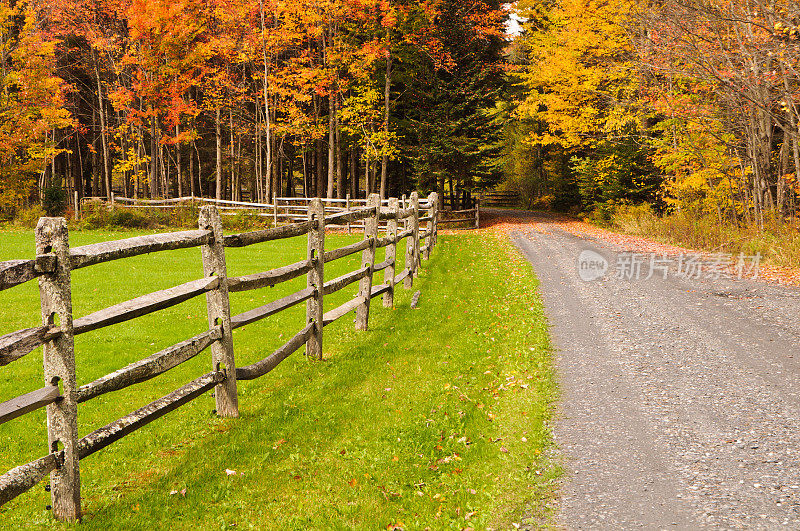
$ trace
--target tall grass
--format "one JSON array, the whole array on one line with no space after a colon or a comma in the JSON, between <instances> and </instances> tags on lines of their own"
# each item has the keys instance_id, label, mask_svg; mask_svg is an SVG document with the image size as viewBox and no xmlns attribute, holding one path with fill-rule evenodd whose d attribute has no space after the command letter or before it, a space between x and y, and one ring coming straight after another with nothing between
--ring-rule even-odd
<instances>
[{"instance_id":1,"label":"tall grass","mask_svg":"<svg viewBox=\"0 0 800 531\"><path fill-rule=\"evenodd\" d=\"M765 261L774 265L800 268L800 226L796 221L767 219L762 229L754 224L737 226L728 221L720 222L719 218L679 212L658 217L648 205L619 207L614 213L608 226L623 233L655 239L660 242L704 251L751 255L760 254Z\"/></svg>"}]
</instances>

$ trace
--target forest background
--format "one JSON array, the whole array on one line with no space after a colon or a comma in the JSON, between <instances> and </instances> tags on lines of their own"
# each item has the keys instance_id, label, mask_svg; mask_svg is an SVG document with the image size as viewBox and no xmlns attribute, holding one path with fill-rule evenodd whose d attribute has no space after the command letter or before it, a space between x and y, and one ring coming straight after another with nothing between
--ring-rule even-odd
<instances>
[{"instance_id":1,"label":"forest background","mask_svg":"<svg viewBox=\"0 0 800 531\"><path fill-rule=\"evenodd\" d=\"M242 0L68 0L49 2L3 0L0 87L0 208L5 219L31 204L77 192L81 196L175 197L192 194L223 199L265 201L277 195L339 197L435 190L454 198L454 207L477 191L499 187L520 191L525 206L570 211L631 231L684 237L694 244L718 247L762 234L790 234L800 250L795 223L800 162L800 5L786 0L677 0L634 2L630 0L523 0L510 4L492 1L304 0L246 2ZM519 31L507 32L510 16L520 21Z\"/></svg>"},{"instance_id":2,"label":"forest background","mask_svg":"<svg viewBox=\"0 0 800 531\"><path fill-rule=\"evenodd\" d=\"M487 155L486 142L496 144L499 130L485 111L500 99L506 82L504 56L506 10L497 2L370 0L154 0L3 0L0 17L0 208L6 218L39 201L56 208L73 195L108 197L113 193L140 198L199 196L266 202L276 196L364 197L368 193L395 194L416 188L448 190L458 201L476 187L492 185L502 177Z\"/></svg>"}]
</instances>

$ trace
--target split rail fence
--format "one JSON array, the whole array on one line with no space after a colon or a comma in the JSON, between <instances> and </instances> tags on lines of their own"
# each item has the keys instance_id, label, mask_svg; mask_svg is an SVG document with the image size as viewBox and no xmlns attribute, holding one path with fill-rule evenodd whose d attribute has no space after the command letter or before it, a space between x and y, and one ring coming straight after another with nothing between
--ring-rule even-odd
<instances>
[{"instance_id":1,"label":"split rail fence","mask_svg":"<svg viewBox=\"0 0 800 531\"><path fill-rule=\"evenodd\" d=\"M16 361L43 345L44 387L0 404L0 424L46 406L49 454L0 475L0 506L27 491L49 476L54 516L61 521L81 519L79 461L214 388L217 415L238 417L237 381L261 378L305 344L306 355L322 358L323 328L355 310L357 330L367 330L371 299L382 295L384 307L393 307L396 285L411 288L423 258L427 259L437 241L439 202L434 192L422 204L416 191L404 206L394 197L382 205L378 195L370 196L365 205L326 216L322 200L312 199L303 220L259 231L223 235L219 208L208 204L200 209L198 230L151 235L69 248L66 221L62 218L41 218L36 229L36 259L0 262L0 291L39 278L42 326L20 330L0 337L0 367ZM202 294L206 295L209 330L79 387L76 382L74 336L171 307ZM142 254L200 246L205 278L151 293L73 320L72 312L71 270ZM212 370L169 394L79 439L78 435L78 404L150 379L191 359L210 347ZM248 366L236 367L232 330L269 317L305 301L306 305L305 325L297 334L267 357ZM298 236L308 236L307 259L266 272L233 278L227 276L225 247L241 247ZM237 315L231 315L228 294L272 286L306 275L306 289ZM325 248L325 227L360 222L364 225L364 240L331 250ZM324 274L325 264L361 252L361 268L326 282ZM323 312L323 298L358 281L358 295L336 308ZM405 269L396 272L398 243L405 239ZM386 247L385 261L375 264L376 249ZM383 283L373 286L373 276L384 271ZM385 221L385 231L379 231L379 222Z\"/></svg>"},{"instance_id":2,"label":"split rail fence","mask_svg":"<svg viewBox=\"0 0 800 531\"><path fill-rule=\"evenodd\" d=\"M258 203L223 200L191 196L167 199L139 199L116 196L112 194L110 205L120 208L149 209L165 210L209 204L216 205L222 213L231 215L242 212L251 212L255 215L271 220L274 226L284 223L291 223L305 220L313 198L295 197L274 197L271 203ZM440 217L438 221L441 225L465 224L470 228L479 228L480 219L479 208L479 199L475 198L471 209L453 210L444 209L441 200L439 208ZM369 199L351 199L349 193L345 199L322 199L326 213L347 213L362 209L367 205ZM84 197L80 202L75 196L76 212L84 212L99 205L105 206L107 202L105 198ZM349 234L353 230L365 230L365 223L362 219L352 222L342 220L332 225L342 228L346 228ZM401 210L410 207L410 197L402 196L399 200ZM386 228L388 220L380 220L379 228ZM390 200L381 200L381 205L388 208Z\"/></svg>"},{"instance_id":3,"label":"split rail fence","mask_svg":"<svg viewBox=\"0 0 800 531\"><path fill-rule=\"evenodd\" d=\"M520 193L516 191L488 191L483 193L481 198L483 203L486 207L509 208L514 208L519 207L522 201Z\"/></svg>"}]
</instances>

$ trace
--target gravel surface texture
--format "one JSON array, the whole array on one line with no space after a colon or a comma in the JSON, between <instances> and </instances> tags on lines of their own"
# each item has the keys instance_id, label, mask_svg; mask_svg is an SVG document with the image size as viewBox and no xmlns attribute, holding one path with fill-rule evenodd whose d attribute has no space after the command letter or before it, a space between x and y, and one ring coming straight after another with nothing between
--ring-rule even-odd
<instances>
[{"instance_id":1,"label":"gravel surface texture","mask_svg":"<svg viewBox=\"0 0 800 531\"><path fill-rule=\"evenodd\" d=\"M503 212L503 226L532 265L540 281L555 346L562 400L554 432L567 470L561 492L558 525L568 529L800 529L800 353L796 353L800 331L800 289L754 280L678 277L673 267L664 279L661 271L648 280L616 278L617 257L629 250L604 237L564 228L562 220L544 214ZM577 258L586 249L602 255L609 263L609 272L601 279L586 282L579 277Z\"/></svg>"}]
</instances>

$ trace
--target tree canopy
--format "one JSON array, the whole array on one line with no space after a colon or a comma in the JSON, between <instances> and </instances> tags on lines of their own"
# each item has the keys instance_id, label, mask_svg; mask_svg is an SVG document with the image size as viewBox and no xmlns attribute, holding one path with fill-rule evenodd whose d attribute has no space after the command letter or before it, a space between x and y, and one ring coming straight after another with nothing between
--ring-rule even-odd
<instances>
[{"instance_id":1,"label":"tree canopy","mask_svg":"<svg viewBox=\"0 0 800 531\"><path fill-rule=\"evenodd\" d=\"M0 13L2 28L2 102L0 106L0 208L8 213L55 187L87 196L175 197L189 194L262 201L285 195L328 196L400 193L419 187L465 193L496 182L501 177L484 148L487 139L498 139L499 128L487 113L501 96L505 81L504 56L506 11L499 2L442 0L261 0L257 2L238 0L65 0L53 3L6 0Z\"/></svg>"}]
</instances>

